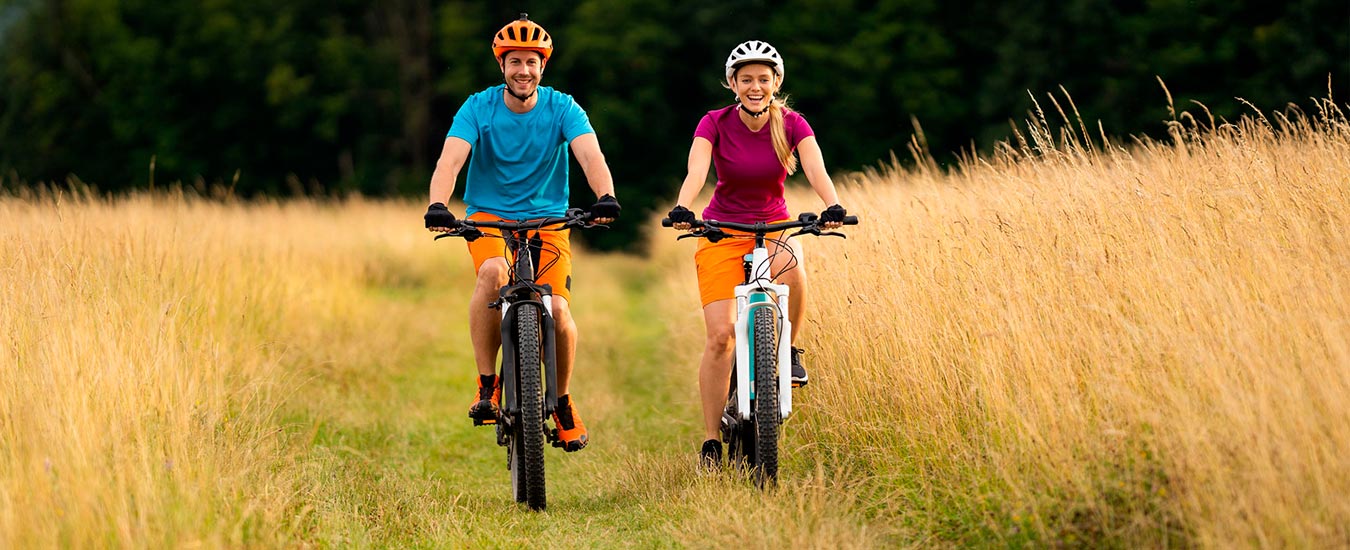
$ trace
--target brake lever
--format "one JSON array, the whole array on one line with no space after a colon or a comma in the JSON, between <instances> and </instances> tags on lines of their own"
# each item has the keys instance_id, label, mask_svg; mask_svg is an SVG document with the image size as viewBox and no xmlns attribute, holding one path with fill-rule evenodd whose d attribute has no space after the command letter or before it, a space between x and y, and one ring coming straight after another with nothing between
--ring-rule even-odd
<instances>
[{"instance_id":1,"label":"brake lever","mask_svg":"<svg viewBox=\"0 0 1350 550\"><path fill-rule=\"evenodd\" d=\"M483 236L482 232L478 228L465 225L461 225L456 229L442 233L433 238L437 240L451 236L464 238L466 242L471 242Z\"/></svg>"},{"instance_id":2,"label":"brake lever","mask_svg":"<svg viewBox=\"0 0 1350 550\"><path fill-rule=\"evenodd\" d=\"M805 227L792 234L791 237L794 237L805 234L810 234L816 236L822 236L820 237L831 236L848 239L846 235L841 233L830 231L822 231L820 227L815 225L811 225L813 226Z\"/></svg>"},{"instance_id":3,"label":"brake lever","mask_svg":"<svg viewBox=\"0 0 1350 550\"><path fill-rule=\"evenodd\" d=\"M706 238L710 243L715 243L729 236L719 228L716 228L704 226L703 228L689 232L676 238L678 240L688 238Z\"/></svg>"}]
</instances>

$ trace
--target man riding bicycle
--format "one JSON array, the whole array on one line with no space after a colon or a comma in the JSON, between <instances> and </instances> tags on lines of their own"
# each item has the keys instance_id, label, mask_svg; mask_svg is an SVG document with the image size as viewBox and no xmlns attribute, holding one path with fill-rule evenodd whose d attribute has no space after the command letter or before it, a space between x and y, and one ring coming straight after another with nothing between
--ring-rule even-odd
<instances>
[{"instance_id":1,"label":"man riding bicycle","mask_svg":"<svg viewBox=\"0 0 1350 550\"><path fill-rule=\"evenodd\" d=\"M455 116L430 182L425 225L432 232L451 231L456 219L446 206L465 161L469 161L464 193L468 219L521 221L563 215L569 204L568 179L568 146L575 155L597 200L589 210L592 223L610 223L619 216L620 206L615 198L612 177L585 111L568 95L538 84L554 49L550 34L523 15L497 32L491 45L505 81L468 97ZM509 276L504 239L480 238L467 243L478 276L469 309L470 330L479 377L478 392L468 415L476 421L495 420L499 411L501 390L495 367L501 342L500 313L488 307ZM568 452L585 448L589 436L568 390L577 341L576 325L570 313L571 261L568 231L541 231L538 266L552 265L540 273L537 283L551 285L557 347L557 378L558 404L553 416L562 445Z\"/></svg>"}]
</instances>

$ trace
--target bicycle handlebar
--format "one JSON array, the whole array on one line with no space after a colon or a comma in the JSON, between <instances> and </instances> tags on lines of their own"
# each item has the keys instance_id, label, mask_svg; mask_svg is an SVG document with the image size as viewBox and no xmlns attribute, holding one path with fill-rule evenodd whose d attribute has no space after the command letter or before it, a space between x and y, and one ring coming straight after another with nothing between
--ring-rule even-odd
<instances>
[{"instance_id":1,"label":"bicycle handlebar","mask_svg":"<svg viewBox=\"0 0 1350 550\"><path fill-rule=\"evenodd\" d=\"M732 236L723 231L723 228L747 232L754 235L757 240L762 239L766 234L795 228L800 230L787 237L789 238L805 234L820 236L831 236L847 238L845 234L829 231L822 231L819 215L813 213L801 213L795 221L772 223L761 222L750 224L712 220L695 220L690 223L690 232L677 238L704 238L714 243ZM857 225L858 216L845 216L841 225ZM665 227L673 227L674 223L668 218L664 218L661 223Z\"/></svg>"},{"instance_id":2,"label":"bicycle handlebar","mask_svg":"<svg viewBox=\"0 0 1350 550\"><path fill-rule=\"evenodd\" d=\"M461 219L455 220L451 225L451 231L437 235L434 239L439 239L452 236L457 236L472 240L482 236L478 228L488 228L511 232L523 230L560 230L564 228L579 227L594 227L602 224L587 224L592 215L584 209L578 208L572 208L567 210L565 215L561 217L549 217L523 221L504 221ZM545 229L546 227L560 224L563 227Z\"/></svg>"},{"instance_id":3,"label":"bicycle handlebar","mask_svg":"<svg viewBox=\"0 0 1350 550\"><path fill-rule=\"evenodd\" d=\"M706 227L730 229L755 233L770 233L789 229L814 227L820 224L819 215L812 213L801 213L797 220L784 222L772 223L759 222L751 224L713 220L694 220L691 224L691 229L698 229ZM845 216L842 225L857 225L859 220L857 216ZM673 227L673 222L668 218L662 218L662 227Z\"/></svg>"}]
</instances>

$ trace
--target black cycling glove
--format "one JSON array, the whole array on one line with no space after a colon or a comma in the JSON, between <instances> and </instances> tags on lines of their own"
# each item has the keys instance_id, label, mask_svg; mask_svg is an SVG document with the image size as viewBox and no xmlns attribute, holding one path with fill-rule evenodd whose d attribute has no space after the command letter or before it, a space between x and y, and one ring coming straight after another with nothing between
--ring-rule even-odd
<instances>
[{"instance_id":1,"label":"black cycling glove","mask_svg":"<svg viewBox=\"0 0 1350 550\"><path fill-rule=\"evenodd\" d=\"M609 194L604 194L599 199L589 210L592 219L603 218L608 218L615 219L619 218L621 207L615 197Z\"/></svg>"},{"instance_id":2,"label":"black cycling glove","mask_svg":"<svg viewBox=\"0 0 1350 550\"><path fill-rule=\"evenodd\" d=\"M673 224L680 223L688 223L692 224L696 219L695 214L690 210L677 204L669 213L667 217Z\"/></svg>"},{"instance_id":3,"label":"black cycling glove","mask_svg":"<svg viewBox=\"0 0 1350 550\"><path fill-rule=\"evenodd\" d=\"M428 208L424 218L426 228L440 227L441 228L452 228L456 220L455 216L449 211L445 204L438 202L430 205Z\"/></svg>"},{"instance_id":4,"label":"black cycling glove","mask_svg":"<svg viewBox=\"0 0 1350 550\"><path fill-rule=\"evenodd\" d=\"M822 223L828 223L833 222L842 224L847 213L846 209L838 204L829 207L821 213L819 220Z\"/></svg>"}]
</instances>

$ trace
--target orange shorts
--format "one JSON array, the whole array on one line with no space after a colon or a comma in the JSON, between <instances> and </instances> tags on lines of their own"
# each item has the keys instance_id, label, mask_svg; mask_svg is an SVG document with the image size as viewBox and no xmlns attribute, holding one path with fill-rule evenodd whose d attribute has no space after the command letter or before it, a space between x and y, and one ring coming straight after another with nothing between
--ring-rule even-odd
<instances>
[{"instance_id":1,"label":"orange shorts","mask_svg":"<svg viewBox=\"0 0 1350 550\"><path fill-rule=\"evenodd\" d=\"M704 307L713 302L735 298L735 287L745 282L744 256L751 253L754 247L753 233L724 229L725 232L733 236L713 243L705 239L700 239L695 258L701 302ZM783 240L784 232L766 234L766 247L772 256L777 249L777 245L767 240L771 239ZM786 252L791 252L790 246Z\"/></svg>"},{"instance_id":2,"label":"orange shorts","mask_svg":"<svg viewBox=\"0 0 1350 550\"><path fill-rule=\"evenodd\" d=\"M538 234L543 243L536 269L536 283L550 285L554 295L562 297L570 302L570 289L572 268L569 237L570 229L558 231L544 231L532 232L531 236ZM480 228L484 236L466 244L473 259L475 274L480 269L483 263L492 258L501 257L506 258L509 264L513 258L507 255L505 240L495 237L501 235L501 231L496 229ZM470 220L504 221L501 217L481 211L468 216Z\"/></svg>"}]
</instances>

